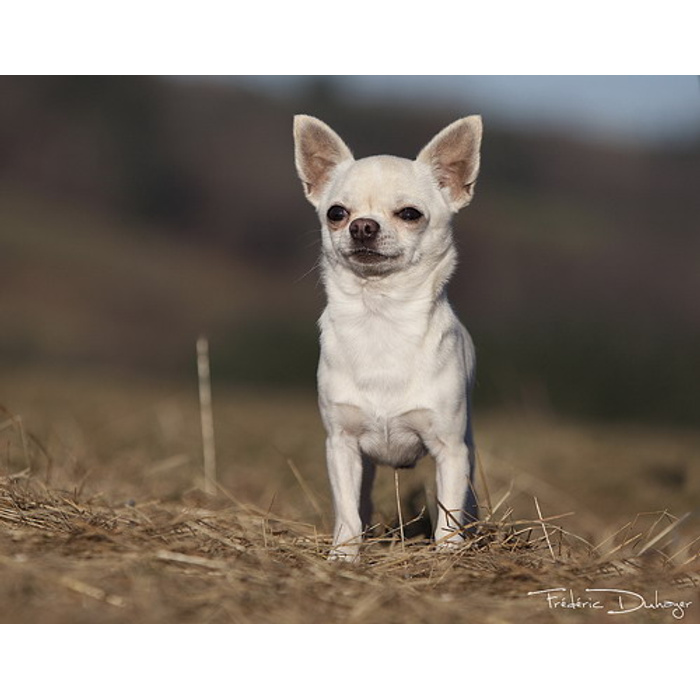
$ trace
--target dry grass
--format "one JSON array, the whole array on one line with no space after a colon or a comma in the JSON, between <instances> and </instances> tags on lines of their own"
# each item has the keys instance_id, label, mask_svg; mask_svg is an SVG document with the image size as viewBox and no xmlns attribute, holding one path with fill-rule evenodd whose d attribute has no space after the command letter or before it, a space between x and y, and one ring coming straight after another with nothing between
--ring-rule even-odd
<instances>
[{"instance_id":1,"label":"dry grass","mask_svg":"<svg viewBox=\"0 0 700 700\"><path fill-rule=\"evenodd\" d=\"M274 458L252 438L246 445L240 434L230 436L240 454L225 445L220 454L231 462L214 497L198 489L197 430L163 439L138 410L118 421L120 406L147 395L137 386L101 387L114 418L111 431L95 427L99 412L73 381L75 393L60 412L48 413L41 438L29 429L52 404L45 392L23 402L33 417L20 422L9 410L0 419L3 454L0 469L0 622L130 622L341 623L590 622L675 622L674 611L686 622L700 621L700 546L691 517L678 518L661 508L622 521L584 509L577 515L570 513L571 497L535 475L510 483L498 460L482 454L489 480L480 477L483 519L462 547L438 552L424 539L425 511L411 503L420 489L408 481L401 484L406 540L403 545L396 521L393 474L378 485L378 523L358 565L333 565L325 560L329 547L328 502L321 485L326 476L305 466L317 459L312 445L272 434L264 419L279 422L278 410L294 425L311 431L313 445L319 436L305 401L278 398L219 403L226 420L249 431L261 424L260 433L292 448ZM642 595L648 603L669 600L688 608L644 609L624 615L610 615L618 597L585 589L621 589ZM195 414L183 407L182 426L197 425ZM530 592L561 588L552 601ZM40 384L55 399L62 382ZM572 609L554 604L579 599L580 607ZM484 429L485 444L496 435L494 426ZM168 434L167 422L159 412L159 431ZM601 601L605 609L595 609L585 602ZM74 407L87 402L84 414ZM637 602L625 596L626 608Z\"/></svg>"}]
</instances>

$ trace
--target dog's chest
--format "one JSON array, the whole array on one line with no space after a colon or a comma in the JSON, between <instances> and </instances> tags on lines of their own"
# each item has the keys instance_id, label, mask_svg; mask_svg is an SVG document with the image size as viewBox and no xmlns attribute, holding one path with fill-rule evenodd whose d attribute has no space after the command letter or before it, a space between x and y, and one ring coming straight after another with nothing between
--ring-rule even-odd
<instances>
[{"instance_id":1,"label":"dog's chest","mask_svg":"<svg viewBox=\"0 0 700 700\"><path fill-rule=\"evenodd\" d=\"M425 453L424 436L431 422L431 411L426 407L428 378L426 368L433 366L431 343L409 318L391 319L381 315L364 314L356 317L346 316L339 323L327 318L322 323L322 353L319 371L319 387L326 420L357 438L362 451L377 462L397 466L411 465Z\"/></svg>"},{"instance_id":2,"label":"dog's chest","mask_svg":"<svg viewBox=\"0 0 700 700\"><path fill-rule=\"evenodd\" d=\"M421 368L431 364L431 350L422 332L409 318L398 319L379 314L358 314L354 316L349 315L339 322L329 322L322 326L322 362L326 363L337 384L347 385L358 401L372 408L391 411L392 406L405 410L412 408L409 396L422 374Z\"/></svg>"},{"instance_id":3,"label":"dog's chest","mask_svg":"<svg viewBox=\"0 0 700 700\"><path fill-rule=\"evenodd\" d=\"M370 414L355 406L341 406L336 414L348 432L355 434L362 452L376 462L397 467L410 466L427 453L423 437L429 432L431 421L431 412L426 409L415 409L399 415Z\"/></svg>"}]
</instances>

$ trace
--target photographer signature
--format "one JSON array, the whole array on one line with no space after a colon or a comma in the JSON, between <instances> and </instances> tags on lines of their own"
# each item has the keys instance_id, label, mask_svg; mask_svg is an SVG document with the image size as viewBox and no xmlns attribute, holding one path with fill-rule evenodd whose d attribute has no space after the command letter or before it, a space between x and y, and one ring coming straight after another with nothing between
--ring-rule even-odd
<instances>
[{"instance_id":1,"label":"photographer signature","mask_svg":"<svg viewBox=\"0 0 700 700\"><path fill-rule=\"evenodd\" d=\"M576 595L573 590L561 587L528 592L527 596L543 596L550 610L582 610L589 609L604 610L611 615L619 615L632 613L642 610L654 610L669 611L675 620L682 620L693 601L675 601L667 599L660 599L658 591L655 591L653 600L648 600L642 595L636 592L620 589L594 588L586 588L584 594L608 594L606 595L588 595L584 596Z\"/></svg>"}]
</instances>

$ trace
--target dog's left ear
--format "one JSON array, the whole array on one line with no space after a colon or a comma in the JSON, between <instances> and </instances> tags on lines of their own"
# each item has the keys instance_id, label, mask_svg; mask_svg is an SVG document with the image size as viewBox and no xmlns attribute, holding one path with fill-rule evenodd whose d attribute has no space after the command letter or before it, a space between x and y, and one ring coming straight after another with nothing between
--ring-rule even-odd
<instances>
[{"instance_id":1,"label":"dog's left ear","mask_svg":"<svg viewBox=\"0 0 700 700\"><path fill-rule=\"evenodd\" d=\"M353 160L352 153L341 138L327 125L319 119L306 115L295 115L294 121L295 162L298 174L303 184L306 197L315 207L318 203L323 189L327 183L334 169L341 163L347 160Z\"/></svg>"},{"instance_id":2,"label":"dog's left ear","mask_svg":"<svg viewBox=\"0 0 700 700\"><path fill-rule=\"evenodd\" d=\"M430 166L439 185L444 192L454 212L469 204L474 194L474 189L479 170L480 160L480 149L482 133L482 121L480 116L474 115L457 120L440 131L419 153L417 160L425 163Z\"/></svg>"}]
</instances>

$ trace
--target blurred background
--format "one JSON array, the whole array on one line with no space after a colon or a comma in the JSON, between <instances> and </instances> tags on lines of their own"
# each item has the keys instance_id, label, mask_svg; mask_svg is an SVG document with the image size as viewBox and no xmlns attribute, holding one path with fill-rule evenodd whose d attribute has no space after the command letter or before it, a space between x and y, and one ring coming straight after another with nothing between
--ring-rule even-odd
<instances>
[{"instance_id":1,"label":"blurred background","mask_svg":"<svg viewBox=\"0 0 700 700\"><path fill-rule=\"evenodd\" d=\"M474 204L455 219L460 265L450 287L450 298L475 340L479 362L476 408L520 407L593 420L692 426L700 419L700 90L697 77L246 77L0 77L0 377L17 372L124 372L147 377L193 378L195 338L208 335L215 386L314 391L317 350L316 322L324 301L315 266L319 252L318 223L297 179L293 165L292 115L303 111L325 120L343 136L358 157L384 152L411 157L444 125L465 114L482 113L485 125L482 170Z\"/></svg>"}]
</instances>

